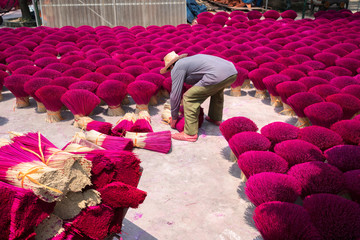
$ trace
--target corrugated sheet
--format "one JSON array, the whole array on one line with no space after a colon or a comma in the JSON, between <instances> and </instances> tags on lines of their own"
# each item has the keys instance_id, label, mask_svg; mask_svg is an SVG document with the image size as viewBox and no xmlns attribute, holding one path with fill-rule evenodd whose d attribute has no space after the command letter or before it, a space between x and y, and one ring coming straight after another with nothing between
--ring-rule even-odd
<instances>
[{"instance_id":1,"label":"corrugated sheet","mask_svg":"<svg viewBox=\"0 0 360 240\"><path fill-rule=\"evenodd\" d=\"M131 27L137 25L141 25L145 27L151 25L156 25L160 26L169 24L172 25L177 25L182 23L186 23L186 0L99 0L40 0L40 6L43 25L51 27L61 27L69 25L76 27L83 25L88 25L94 27L104 25L112 27L117 26L122 26Z\"/></svg>"}]
</instances>

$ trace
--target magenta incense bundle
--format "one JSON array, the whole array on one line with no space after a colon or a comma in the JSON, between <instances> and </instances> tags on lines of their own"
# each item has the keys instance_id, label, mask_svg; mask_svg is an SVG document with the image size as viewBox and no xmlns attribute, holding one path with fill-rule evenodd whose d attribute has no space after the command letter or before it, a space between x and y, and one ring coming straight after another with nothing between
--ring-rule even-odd
<instances>
[{"instance_id":1,"label":"magenta incense bundle","mask_svg":"<svg viewBox=\"0 0 360 240\"><path fill-rule=\"evenodd\" d=\"M45 120L50 123L62 121L63 119L61 115L61 109L63 105L63 104L60 99L66 93L67 89L63 87L59 86L50 85L46 85L38 89L35 93L36 97L42 102L46 109L47 113L47 117Z\"/></svg>"},{"instance_id":2,"label":"magenta incense bundle","mask_svg":"<svg viewBox=\"0 0 360 240\"><path fill-rule=\"evenodd\" d=\"M343 173L337 168L329 164L315 161L316 162L309 162L295 165L288 171L288 175L292 176L298 180L301 186L301 195L304 199L304 197L312 194L321 193L326 193L337 194L344 190L344 182Z\"/></svg>"},{"instance_id":3,"label":"magenta incense bundle","mask_svg":"<svg viewBox=\"0 0 360 240\"><path fill-rule=\"evenodd\" d=\"M287 140L297 139L298 138L299 128L296 127L288 123L282 122L274 122L264 126L260 131L262 135L263 135L271 141L271 150L273 150L274 146L278 143Z\"/></svg>"},{"instance_id":4,"label":"magenta incense bundle","mask_svg":"<svg viewBox=\"0 0 360 240\"><path fill-rule=\"evenodd\" d=\"M132 208L136 208L146 199L147 193L135 187L125 184L121 182L113 182L97 190L100 192L102 201L104 204L113 208L126 208L130 207Z\"/></svg>"},{"instance_id":5,"label":"magenta incense bundle","mask_svg":"<svg viewBox=\"0 0 360 240\"><path fill-rule=\"evenodd\" d=\"M122 137L106 135L101 133L94 130L91 130L85 133L86 140L87 140L105 149L122 151L124 150L128 151L132 151L133 147L133 142L131 139Z\"/></svg>"},{"instance_id":6,"label":"magenta incense bundle","mask_svg":"<svg viewBox=\"0 0 360 240\"><path fill-rule=\"evenodd\" d=\"M345 188L350 195L352 200L358 203L360 203L360 188L359 184L357 184L360 180L360 169L358 170L349 171L343 174L344 179L345 183Z\"/></svg>"},{"instance_id":7,"label":"magenta incense bundle","mask_svg":"<svg viewBox=\"0 0 360 240\"><path fill-rule=\"evenodd\" d=\"M170 151L171 147L171 132L169 131L162 131L160 132L136 133L137 132L128 132L125 134L125 138L127 138L132 139L134 146L135 147L142 148L162 153L167 153Z\"/></svg>"},{"instance_id":8,"label":"magenta incense bundle","mask_svg":"<svg viewBox=\"0 0 360 240\"><path fill-rule=\"evenodd\" d=\"M225 139L228 141L230 140L232 136L238 133L248 131L256 132L258 129L257 125L251 120L249 118L243 117L234 117L229 119L228 119L221 123L219 127L220 130Z\"/></svg>"},{"instance_id":9,"label":"magenta incense bundle","mask_svg":"<svg viewBox=\"0 0 360 240\"><path fill-rule=\"evenodd\" d=\"M272 106L277 107L282 107L282 104L281 99L278 92L276 90L276 86L281 83L284 82L292 80L287 75L281 74L274 74L269 76L268 76L263 79L263 82L270 95L271 103Z\"/></svg>"},{"instance_id":10,"label":"magenta incense bundle","mask_svg":"<svg viewBox=\"0 0 360 240\"><path fill-rule=\"evenodd\" d=\"M258 206L263 203L275 201L287 202L294 203L301 193L301 187L300 183L297 179L292 176L280 173L267 172L263 172L254 175L249 178L246 183L245 192L247 196L254 205Z\"/></svg>"},{"instance_id":11,"label":"magenta incense bundle","mask_svg":"<svg viewBox=\"0 0 360 240\"><path fill-rule=\"evenodd\" d=\"M34 98L37 104L37 109L35 110L39 113L47 112L46 111L46 109L44 105L41 101L36 95L35 92L40 88L44 86L51 85L51 81L53 81L49 78L32 78L24 84L24 89L30 96Z\"/></svg>"},{"instance_id":12,"label":"magenta incense bundle","mask_svg":"<svg viewBox=\"0 0 360 240\"><path fill-rule=\"evenodd\" d=\"M102 99L103 101L107 103L109 107L106 113L110 116L121 116L125 114L124 110L122 109L121 104L127 93L126 88L127 90L127 85L124 83L120 81L114 80L107 80L99 84L99 85L96 92L96 95Z\"/></svg>"},{"instance_id":13,"label":"magenta incense bundle","mask_svg":"<svg viewBox=\"0 0 360 240\"><path fill-rule=\"evenodd\" d=\"M111 123L93 120L92 118L88 117L84 116L86 117L81 117L77 119L74 120L76 126L87 131L95 130L96 131L105 134L111 134L112 125Z\"/></svg>"},{"instance_id":14,"label":"magenta incense bundle","mask_svg":"<svg viewBox=\"0 0 360 240\"><path fill-rule=\"evenodd\" d=\"M164 82L165 77L160 74L156 73L144 73L136 77L136 81L145 81L150 82L156 85L157 86L157 90L156 91L153 95L150 100L150 104L153 105L157 105L158 103L158 95L159 91L162 86L163 80Z\"/></svg>"},{"instance_id":15,"label":"magenta incense bundle","mask_svg":"<svg viewBox=\"0 0 360 240\"><path fill-rule=\"evenodd\" d=\"M16 106L17 108L21 108L29 106L29 95L24 89L24 84L28 81L30 80L31 76L22 74L14 74L4 78L4 85L13 93L16 98Z\"/></svg>"},{"instance_id":16,"label":"magenta incense bundle","mask_svg":"<svg viewBox=\"0 0 360 240\"><path fill-rule=\"evenodd\" d=\"M233 154L235 155L236 159L243 153L247 151L268 151L271 146L271 142L264 136L258 133L254 132L241 132L232 136L230 140L228 142Z\"/></svg>"},{"instance_id":17,"label":"magenta incense bundle","mask_svg":"<svg viewBox=\"0 0 360 240\"><path fill-rule=\"evenodd\" d=\"M275 201L262 204L258 207L255 210L253 218L256 226L259 231L264 239L270 240L289 239L302 239L307 240L322 239L318 231L313 224L310 217L308 212L301 206L293 203Z\"/></svg>"},{"instance_id":18,"label":"magenta incense bundle","mask_svg":"<svg viewBox=\"0 0 360 240\"><path fill-rule=\"evenodd\" d=\"M248 73L248 76L254 85L255 89L256 87L256 92L255 96L256 98L265 99L266 97L266 87L263 82L263 79L268 76L275 74L276 74L276 72L270 69L264 68L258 68Z\"/></svg>"},{"instance_id":19,"label":"magenta incense bundle","mask_svg":"<svg viewBox=\"0 0 360 240\"><path fill-rule=\"evenodd\" d=\"M68 88L69 90L76 89L82 89L87 90L91 92L95 93L96 90L99 84L95 82L91 81L81 81L71 84Z\"/></svg>"},{"instance_id":20,"label":"magenta incense bundle","mask_svg":"<svg viewBox=\"0 0 360 240\"><path fill-rule=\"evenodd\" d=\"M1 94L4 83L5 76L6 77L10 76L9 75L7 72L0 70L0 102L3 98L2 94Z\"/></svg>"},{"instance_id":21,"label":"magenta incense bundle","mask_svg":"<svg viewBox=\"0 0 360 240\"><path fill-rule=\"evenodd\" d=\"M134 113L126 113L117 123L115 127L112 129L112 133L113 135L122 137L125 136L126 132L131 130L132 127L136 119L136 117Z\"/></svg>"},{"instance_id":22,"label":"magenta incense bundle","mask_svg":"<svg viewBox=\"0 0 360 240\"><path fill-rule=\"evenodd\" d=\"M153 130L151 126L151 118L148 112L146 111L140 111L134 123L129 131L132 132L153 132Z\"/></svg>"},{"instance_id":23,"label":"magenta incense bundle","mask_svg":"<svg viewBox=\"0 0 360 240\"><path fill-rule=\"evenodd\" d=\"M68 90L61 98L62 103L73 113L75 121L85 116L89 116L96 106L100 103L100 99L93 93L89 91L82 89L75 89L71 90ZM76 126L76 121L75 124Z\"/></svg>"},{"instance_id":24,"label":"magenta incense bundle","mask_svg":"<svg viewBox=\"0 0 360 240\"><path fill-rule=\"evenodd\" d=\"M303 128L299 130L299 132L298 139L306 141L311 143L318 147L323 151L327 150L328 149L337 145L341 145L345 144L341 136L328 128L323 127L319 126L308 126L310 127Z\"/></svg>"},{"instance_id":25,"label":"magenta incense bundle","mask_svg":"<svg viewBox=\"0 0 360 240\"><path fill-rule=\"evenodd\" d=\"M145 111L149 111L148 109L148 105L150 101L150 98L155 94L157 90L157 86L154 84L150 82L144 81L136 81L131 83L130 83L127 88L128 93L132 98L136 104L136 113L137 113L143 110Z\"/></svg>"},{"instance_id":26,"label":"magenta incense bundle","mask_svg":"<svg viewBox=\"0 0 360 240\"><path fill-rule=\"evenodd\" d=\"M324 154L329 164L333 165L339 169L344 172L360 169L360 162L358 161L360 154L360 146L348 145L339 145L331 148L325 151Z\"/></svg>"}]
</instances>

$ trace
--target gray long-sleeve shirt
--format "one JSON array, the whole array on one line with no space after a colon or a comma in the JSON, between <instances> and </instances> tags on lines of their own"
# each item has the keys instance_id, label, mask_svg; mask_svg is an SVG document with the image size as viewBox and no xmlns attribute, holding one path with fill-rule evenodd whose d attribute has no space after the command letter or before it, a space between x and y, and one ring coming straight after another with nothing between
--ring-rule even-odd
<instances>
[{"instance_id":1,"label":"gray long-sleeve shirt","mask_svg":"<svg viewBox=\"0 0 360 240\"><path fill-rule=\"evenodd\" d=\"M219 57L208 55L202 54L199 54L183 58L177 61L174 67L171 72L172 84L171 95L170 93L171 114L173 119L177 119L182 95L183 84L186 83L191 85L202 86L214 85L221 82L227 78L237 73L236 69L232 62L226 60Z\"/></svg>"}]
</instances>

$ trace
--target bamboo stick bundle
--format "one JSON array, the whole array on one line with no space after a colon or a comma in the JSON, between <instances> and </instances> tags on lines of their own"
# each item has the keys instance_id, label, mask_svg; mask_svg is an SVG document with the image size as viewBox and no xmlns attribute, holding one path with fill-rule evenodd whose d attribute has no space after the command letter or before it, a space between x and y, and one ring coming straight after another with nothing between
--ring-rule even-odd
<instances>
[{"instance_id":1,"label":"bamboo stick bundle","mask_svg":"<svg viewBox=\"0 0 360 240\"><path fill-rule=\"evenodd\" d=\"M116 124L116 126L112 129L112 133L113 135L122 137L127 133L125 132L130 131L133 125L136 120L136 115L133 113L126 113Z\"/></svg>"},{"instance_id":2,"label":"bamboo stick bundle","mask_svg":"<svg viewBox=\"0 0 360 240\"><path fill-rule=\"evenodd\" d=\"M151 126L151 118L148 112L149 111L140 111L138 114L138 116L130 130L130 132L153 132L153 130Z\"/></svg>"},{"instance_id":3,"label":"bamboo stick bundle","mask_svg":"<svg viewBox=\"0 0 360 240\"><path fill-rule=\"evenodd\" d=\"M93 130L86 132L85 139L105 149L111 150L115 150L124 151L122 150L132 151L133 145L133 143L131 139L123 138L124 137L111 136L104 134L98 132L94 130Z\"/></svg>"},{"instance_id":4,"label":"bamboo stick bundle","mask_svg":"<svg viewBox=\"0 0 360 240\"><path fill-rule=\"evenodd\" d=\"M74 120L76 124L73 125L77 125L76 126L87 131L94 130L104 134L111 134L112 124L107 122L96 121L89 117L85 116L86 117L81 117L77 119Z\"/></svg>"},{"instance_id":5,"label":"bamboo stick bundle","mask_svg":"<svg viewBox=\"0 0 360 240\"><path fill-rule=\"evenodd\" d=\"M159 132L150 132L146 133L128 132L126 133L125 138L127 138L132 139L134 146L134 147L147 149L150 150L163 153L167 153L170 151L171 147L171 132L169 131L163 131Z\"/></svg>"}]
</instances>

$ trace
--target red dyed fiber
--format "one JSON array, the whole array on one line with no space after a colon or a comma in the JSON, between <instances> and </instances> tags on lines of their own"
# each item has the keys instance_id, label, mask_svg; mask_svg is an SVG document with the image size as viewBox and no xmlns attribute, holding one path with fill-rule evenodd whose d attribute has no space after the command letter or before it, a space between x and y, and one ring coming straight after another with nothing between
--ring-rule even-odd
<instances>
[{"instance_id":1,"label":"red dyed fiber","mask_svg":"<svg viewBox=\"0 0 360 240\"><path fill-rule=\"evenodd\" d=\"M263 82L266 87L266 88L271 95L275 96L279 96L278 92L276 90L276 86L281 83L283 82L290 81L291 79L289 76L281 74L276 74L268 76L263 79Z\"/></svg>"},{"instance_id":2,"label":"red dyed fiber","mask_svg":"<svg viewBox=\"0 0 360 240\"><path fill-rule=\"evenodd\" d=\"M100 99L93 93L89 91L81 89L75 89L71 90L68 90L61 98L61 100L66 107L75 115L83 116L87 116L91 114L91 113L98 104L100 104Z\"/></svg>"},{"instance_id":3,"label":"red dyed fiber","mask_svg":"<svg viewBox=\"0 0 360 240\"><path fill-rule=\"evenodd\" d=\"M239 168L240 168L244 175L248 178L253 175L259 173L263 172L286 173L288 169L288 163L283 158L272 152L266 151L247 151L239 156L238 161Z\"/></svg>"},{"instance_id":4,"label":"red dyed fiber","mask_svg":"<svg viewBox=\"0 0 360 240\"><path fill-rule=\"evenodd\" d=\"M336 239L340 240L357 239L360 237L360 206L356 203L352 201L348 200L336 195L330 194L314 194L309 196L304 199L303 206L307 211L310 215L311 220L320 233L323 239Z\"/></svg>"},{"instance_id":5,"label":"red dyed fiber","mask_svg":"<svg viewBox=\"0 0 360 240\"><path fill-rule=\"evenodd\" d=\"M127 85L131 84L130 83L135 81L135 79L131 74L127 73L112 73L114 74L110 74L108 77L109 80L117 80L122 82L126 84Z\"/></svg>"},{"instance_id":6,"label":"red dyed fiber","mask_svg":"<svg viewBox=\"0 0 360 240\"><path fill-rule=\"evenodd\" d=\"M340 91L341 90L332 85L328 84L319 84L321 85L317 85L311 88L310 88L308 92L317 94L321 96L324 99L328 96L339 93Z\"/></svg>"},{"instance_id":7,"label":"red dyed fiber","mask_svg":"<svg viewBox=\"0 0 360 240\"><path fill-rule=\"evenodd\" d=\"M43 69L38 71L33 74L33 77L44 77L54 79L58 77L61 77L62 76L61 72L55 70L49 69Z\"/></svg>"},{"instance_id":8,"label":"red dyed fiber","mask_svg":"<svg viewBox=\"0 0 360 240\"><path fill-rule=\"evenodd\" d=\"M40 100L40 102L44 104L45 108L50 111L56 112L62 109L63 104L60 99L66 93L67 89L63 87L59 86L51 85L47 85L38 89L35 93L36 97Z\"/></svg>"},{"instance_id":9,"label":"red dyed fiber","mask_svg":"<svg viewBox=\"0 0 360 240\"><path fill-rule=\"evenodd\" d=\"M334 94L327 97L326 96L326 101L335 103L341 106L343 113L343 119L351 119L354 115L360 111L360 99L352 95L344 93L340 93L338 94Z\"/></svg>"},{"instance_id":10,"label":"red dyed fiber","mask_svg":"<svg viewBox=\"0 0 360 240\"><path fill-rule=\"evenodd\" d=\"M90 81L79 81L74 83L69 86L69 90L74 89L82 89L87 90L94 93L96 90L98 86L98 83Z\"/></svg>"},{"instance_id":11,"label":"red dyed fiber","mask_svg":"<svg viewBox=\"0 0 360 240\"><path fill-rule=\"evenodd\" d=\"M264 78L271 75L276 74L276 72L270 69L264 68L258 68L260 69L256 69L248 73L248 75L249 79L253 82L254 86L257 90L266 90L266 86L264 85L263 80Z\"/></svg>"},{"instance_id":12,"label":"red dyed fiber","mask_svg":"<svg viewBox=\"0 0 360 240\"><path fill-rule=\"evenodd\" d=\"M263 63L258 67L261 68L266 68L271 69L278 73L287 68L286 66L280 63L274 62L265 62L267 63Z\"/></svg>"},{"instance_id":13,"label":"red dyed fiber","mask_svg":"<svg viewBox=\"0 0 360 240\"><path fill-rule=\"evenodd\" d=\"M326 150L324 153L328 163L336 167L342 171L344 172L354 170L360 169L360 146L346 145L339 145Z\"/></svg>"},{"instance_id":14,"label":"red dyed fiber","mask_svg":"<svg viewBox=\"0 0 360 240\"><path fill-rule=\"evenodd\" d=\"M63 71L63 76L69 76L77 78L80 78L86 74L91 72L90 70L80 67L74 67L70 69L65 71L64 73Z\"/></svg>"},{"instance_id":15,"label":"red dyed fiber","mask_svg":"<svg viewBox=\"0 0 360 240\"><path fill-rule=\"evenodd\" d=\"M258 128L254 122L248 118L244 117L235 117L228 119L221 123L219 127L220 130L225 139L228 141L232 138L232 136L238 133L243 132L250 131L255 132L259 129Z\"/></svg>"},{"instance_id":16,"label":"red dyed fiber","mask_svg":"<svg viewBox=\"0 0 360 240\"><path fill-rule=\"evenodd\" d=\"M96 68L96 64L89 60L79 60L75 62L70 66L74 67L78 67L82 68L87 69L93 72L94 71L95 71L97 67Z\"/></svg>"},{"instance_id":17,"label":"red dyed fiber","mask_svg":"<svg viewBox=\"0 0 360 240\"><path fill-rule=\"evenodd\" d=\"M345 68L337 66L331 66L325 69L325 70L329 71L333 73L338 76L352 76L352 72L349 70Z\"/></svg>"},{"instance_id":18,"label":"red dyed fiber","mask_svg":"<svg viewBox=\"0 0 360 240\"><path fill-rule=\"evenodd\" d=\"M124 68L123 71L124 72L128 73L132 75L136 78L138 76L144 73L150 72L149 71L149 69L143 66L139 66L141 65L137 66L129 66Z\"/></svg>"},{"instance_id":19,"label":"red dyed fiber","mask_svg":"<svg viewBox=\"0 0 360 240\"><path fill-rule=\"evenodd\" d=\"M107 236L110 224L114 216L113 209L103 204L100 205L86 208L72 221L71 225L92 239L96 239L98 240L103 239Z\"/></svg>"},{"instance_id":20,"label":"red dyed fiber","mask_svg":"<svg viewBox=\"0 0 360 240\"><path fill-rule=\"evenodd\" d=\"M126 132L131 130L132 127L134 123L133 122L126 119L122 119L112 130L112 134L116 136L125 136Z\"/></svg>"},{"instance_id":21,"label":"red dyed fiber","mask_svg":"<svg viewBox=\"0 0 360 240\"><path fill-rule=\"evenodd\" d=\"M297 93L302 92L306 92L307 90L307 86L302 83L298 81L297 82L291 81L285 81L287 82L278 83L280 84L276 85L276 89L278 93L281 98L282 102L287 103L287 99L291 96Z\"/></svg>"},{"instance_id":22,"label":"red dyed fiber","mask_svg":"<svg viewBox=\"0 0 360 240\"><path fill-rule=\"evenodd\" d=\"M95 82L99 84L105 81L106 79L107 81L107 77L104 75L100 73L91 72L89 73L88 73L80 77L80 81L90 81Z\"/></svg>"},{"instance_id":23,"label":"red dyed fiber","mask_svg":"<svg viewBox=\"0 0 360 240\"><path fill-rule=\"evenodd\" d=\"M111 134L112 124L107 122L96 121L92 121L87 124L86 129L88 131L94 130L101 133L106 134Z\"/></svg>"},{"instance_id":24,"label":"red dyed fiber","mask_svg":"<svg viewBox=\"0 0 360 240\"><path fill-rule=\"evenodd\" d=\"M130 83L127 88L128 94L132 97L136 104L140 105L147 104L149 103L150 99L155 93L157 89L156 85L150 82L144 81L136 81L131 83Z\"/></svg>"},{"instance_id":25,"label":"red dyed fiber","mask_svg":"<svg viewBox=\"0 0 360 240\"><path fill-rule=\"evenodd\" d=\"M271 141L271 150L278 143L287 140L291 140L296 139L298 138L299 128L296 127L290 124L283 122L275 122L268 124L261 128L261 134L263 135Z\"/></svg>"},{"instance_id":26,"label":"red dyed fiber","mask_svg":"<svg viewBox=\"0 0 360 240\"><path fill-rule=\"evenodd\" d=\"M275 201L262 204L258 207L255 210L253 218L256 226L259 231L264 239L268 240L291 239L316 240L322 239L321 237L316 229L312 223L310 217L308 213L303 207L296 204L284 202Z\"/></svg>"},{"instance_id":27,"label":"red dyed fiber","mask_svg":"<svg viewBox=\"0 0 360 240\"><path fill-rule=\"evenodd\" d=\"M28 60L18 60L16 61L15 61L7 65L7 67L10 72L14 72L17 69L21 67L28 66L32 66L35 64L32 61Z\"/></svg>"},{"instance_id":28,"label":"red dyed fiber","mask_svg":"<svg viewBox=\"0 0 360 240\"><path fill-rule=\"evenodd\" d=\"M254 175L249 178L246 183L245 192L250 201L256 206L258 206L263 203L275 201L287 202L294 203L301 193L301 186L297 179L289 175L278 173L267 172L263 172Z\"/></svg>"},{"instance_id":29,"label":"red dyed fiber","mask_svg":"<svg viewBox=\"0 0 360 240\"><path fill-rule=\"evenodd\" d=\"M40 88L47 85L50 85L52 80L49 78L32 78L24 84L24 88L25 92L26 92L37 101L40 102L40 100L35 94L36 91Z\"/></svg>"},{"instance_id":30,"label":"red dyed fiber","mask_svg":"<svg viewBox=\"0 0 360 240\"><path fill-rule=\"evenodd\" d=\"M295 165L288 170L288 175L292 176L297 179L301 186L301 195L304 199L304 197L312 194L321 193L326 193L337 194L344 190L344 183L343 174L340 170L333 166L329 164L321 162L315 161Z\"/></svg>"},{"instance_id":31,"label":"red dyed fiber","mask_svg":"<svg viewBox=\"0 0 360 240\"><path fill-rule=\"evenodd\" d=\"M360 85L349 85L345 87L341 90L341 93L344 93L352 95L359 99L360 99Z\"/></svg>"},{"instance_id":32,"label":"red dyed fiber","mask_svg":"<svg viewBox=\"0 0 360 240\"><path fill-rule=\"evenodd\" d=\"M119 182L113 182L97 190L100 192L102 201L104 204L113 208L126 208L130 207L133 208L137 208L146 199L147 193L129 185Z\"/></svg>"},{"instance_id":33,"label":"red dyed fiber","mask_svg":"<svg viewBox=\"0 0 360 240\"><path fill-rule=\"evenodd\" d=\"M360 143L360 122L355 120L343 120L336 123L331 126L331 130L332 130L338 133L343 138L346 143L350 144L359 145Z\"/></svg>"},{"instance_id":34,"label":"red dyed fiber","mask_svg":"<svg viewBox=\"0 0 360 240\"><path fill-rule=\"evenodd\" d=\"M127 93L126 90L127 87L125 83L115 80L106 80L99 85L96 92L96 95L106 102L108 104L110 108L119 106L125 97Z\"/></svg>"},{"instance_id":35,"label":"red dyed fiber","mask_svg":"<svg viewBox=\"0 0 360 240\"><path fill-rule=\"evenodd\" d=\"M338 104L330 102L319 102L321 103L316 103L310 105L304 109L305 116L309 119L312 124L312 125L321 126L326 128L330 128L332 124L333 124L339 121L343 118L343 112L342 108Z\"/></svg>"},{"instance_id":36,"label":"red dyed fiber","mask_svg":"<svg viewBox=\"0 0 360 240\"><path fill-rule=\"evenodd\" d=\"M35 60L35 65L41 68L44 68L50 64L57 63L61 62L55 57L45 57L43 58L42 58Z\"/></svg>"},{"instance_id":37,"label":"red dyed fiber","mask_svg":"<svg viewBox=\"0 0 360 240\"><path fill-rule=\"evenodd\" d=\"M237 158L243 153L247 151L255 150L256 151L266 151L270 149L271 143L266 137L258 133L254 132L241 132L234 135L233 135L229 141L229 145L232 151L235 155Z\"/></svg>"},{"instance_id":38,"label":"red dyed fiber","mask_svg":"<svg viewBox=\"0 0 360 240\"><path fill-rule=\"evenodd\" d=\"M154 73L143 73L136 77L136 81L147 81L155 84L158 88L158 89L162 86L163 80L164 82L165 77L160 74Z\"/></svg>"},{"instance_id":39,"label":"red dyed fiber","mask_svg":"<svg viewBox=\"0 0 360 240\"><path fill-rule=\"evenodd\" d=\"M262 13L256 10L251 10L253 11L249 11L247 14L248 19L251 20L256 19L260 19L262 17Z\"/></svg>"},{"instance_id":40,"label":"red dyed fiber","mask_svg":"<svg viewBox=\"0 0 360 240\"><path fill-rule=\"evenodd\" d=\"M23 66L25 67L21 67L15 70L12 74L19 74L32 75L36 73L36 72L41 70L41 68L34 66Z\"/></svg>"},{"instance_id":41,"label":"red dyed fiber","mask_svg":"<svg viewBox=\"0 0 360 240\"><path fill-rule=\"evenodd\" d=\"M344 173L343 175L345 184L345 188L350 195L352 200L358 202L356 203L360 203L360 185L358 184L360 181L360 170L352 170L354 171L349 171Z\"/></svg>"},{"instance_id":42,"label":"red dyed fiber","mask_svg":"<svg viewBox=\"0 0 360 240\"><path fill-rule=\"evenodd\" d=\"M279 143L275 145L274 150L275 153L282 157L289 163L289 167L290 167L296 164L313 161L324 161L325 159L324 155L323 155L321 150L316 146L308 142L301 140L296 140L298 139L294 140L287 140Z\"/></svg>"},{"instance_id":43,"label":"red dyed fiber","mask_svg":"<svg viewBox=\"0 0 360 240\"><path fill-rule=\"evenodd\" d=\"M51 85L55 85L64 87L68 89L70 85L79 81L77 78L73 77L58 77L56 78L51 81Z\"/></svg>"},{"instance_id":44,"label":"red dyed fiber","mask_svg":"<svg viewBox=\"0 0 360 240\"><path fill-rule=\"evenodd\" d=\"M285 75L289 77L292 81L296 81L303 77L306 77L306 74L299 70L291 68L287 68L287 69L281 71L279 74Z\"/></svg>"},{"instance_id":45,"label":"red dyed fiber","mask_svg":"<svg viewBox=\"0 0 360 240\"><path fill-rule=\"evenodd\" d=\"M349 76L340 76L335 78L334 78L330 80L330 84L331 84L340 89L342 89L347 86L352 85L360 85L360 80L357 79Z\"/></svg>"},{"instance_id":46,"label":"red dyed fiber","mask_svg":"<svg viewBox=\"0 0 360 240\"><path fill-rule=\"evenodd\" d=\"M61 63L52 63L48 65L43 69L49 69L58 71L62 73L71 68L71 66L67 64Z\"/></svg>"}]
</instances>

